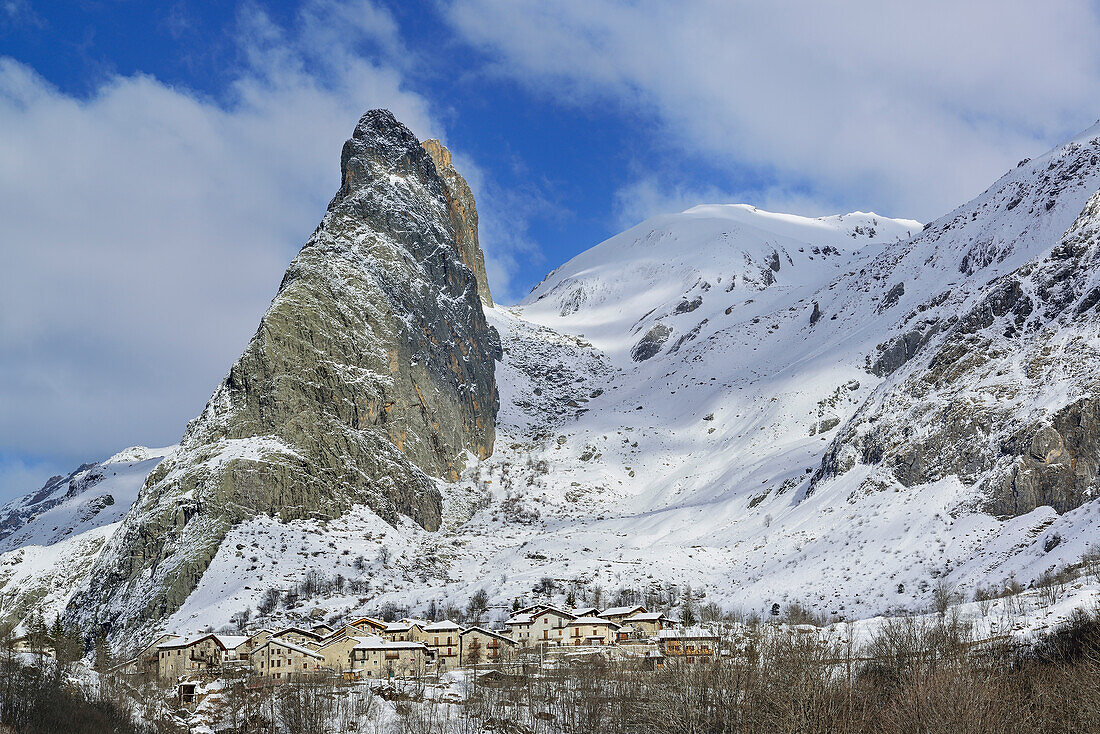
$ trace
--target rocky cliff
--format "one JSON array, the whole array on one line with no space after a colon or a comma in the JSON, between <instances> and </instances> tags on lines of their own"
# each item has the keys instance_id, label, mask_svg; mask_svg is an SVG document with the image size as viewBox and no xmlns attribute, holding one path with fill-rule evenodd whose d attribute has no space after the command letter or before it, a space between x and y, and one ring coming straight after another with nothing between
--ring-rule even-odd
<instances>
[{"instance_id":1,"label":"rocky cliff","mask_svg":"<svg viewBox=\"0 0 1100 734\"><path fill-rule=\"evenodd\" d=\"M899 256L880 258L868 272L877 282L906 284L915 294L869 364L871 372L887 378L831 443L811 486L862 465L876 470L867 485L916 487L951 477L977 489L978 505L999 517L1018 516L1047 505L1059 513L1069 512L1100 495L1100 388L1094 368L1100 358L1100 239L1100 125L1035 161L1024 161L977 199L934 223Z\"/></svg>"},{"instance_id":2,"label":"rocky cliff","mask_svg":"<svg viewBox=\"0 0 1100 734\"><path fill-rule=\"evenodd\" d=\"M462 260L475 274L479 294L483 303L491 307L493 304L485 268L484 256L479 244L478 233L478 215L473 194L465 178L454 168L450 151L438 140L430 139L423 142L423 146L430 156L446 186L448 202Z\"/></svg>"},{"instance_id":3,"label":"rocky cliff","mask_svg":"<svg viewBox=\"0 0 1100 734\"><path fill-rule=\"evenodd\" d=\"M195 588L230 527L260 512L285 519L337 517L354 504L365 504L390 524L403 515L431 531L441 522L441 500L435 479L455 480L468 452L482 458L492 452L498 403L494 365L500 349L497 333L485 322L475 271L466 262L483 263L476 240L476 212L468 186L455 197L451 192L462 180L442 155L444 177L417 138L385 110L366 113L342 149L340 187L320 224L289 267L274 300L244 352L183 436L180 450L149 475L130 514L102 554L89 583L70 606L71 613L109 625L117 635L173 612Z\"/></svg>"}]
</instances>

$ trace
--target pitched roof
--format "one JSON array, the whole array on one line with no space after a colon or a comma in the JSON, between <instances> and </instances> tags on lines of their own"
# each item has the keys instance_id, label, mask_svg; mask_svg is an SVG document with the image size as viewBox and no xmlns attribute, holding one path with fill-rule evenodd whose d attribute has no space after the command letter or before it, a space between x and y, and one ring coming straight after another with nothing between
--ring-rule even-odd
<instances>
[{"instance_id":1,"label":"pitched roof","mask_svg":"<svg viewBox=\"0 0 1100 734\"><path fill-rule=\"evenodd\" d=\"M310 649L281 639L271 638L262 645L251 652L250 655L254 655L266 648L272 646L278 646L316 658L324 659L322 654Z\"/></svg>"},{"instance_id":2,"label":"pitched roof","mask_svg":"<svg viewBox=\"0 0 1100 734\"><path fill-rule=\"evenodd\" d=\"M273 633L272 636L277 637L290 633L296 633L319 640L322 639L323 635L318 634L300 627L294 626L290 626Z\"/></svg>"},{"instance_id":3,"label":"pitched roof","mask_svg":"<svg viewBox=\"0 0 1100 734\"><path fill-rule=\"evenodd\" d=\"M186 638L181 638L156 645L157 649L170 649L185 648L199 643L206 639L213 639L218 645L227 650L233 650L246 642L251 638L243 636L236 636L208 633L204 633Z\"/></svg>"},{"instance_id":4,"label":"pitched roof","mask_svg":"<svg viewBox=\"0 0 1100 734\"><path fill-rule=\"evenodd\" d=\"M676 630L661 630L657 632L660 639L718 639L718 635L703 627L693 627L691 628Z\"/></svg>"},{"instance_id":5,"label":"pitched roof","mask_svg":"<svg viewBox=\"0 0 1100 734\"><path fill-rule=\"evenodd\" d=\"M446 631L452 631L456 630L461 631L461 626L454 622L449 620L440 620L442 621L432 623L423 627L423 631L427 632Z\"/></svg>"},{"instance_id":6,"label":"pitched roof","mask_svg":"<svg viewBox=\"0 0 1100 734\"><path fill-rule=\"evenodd\" d=\"M668 619L663 613L657 612L643 612L632 615L626 619L627 622L638 621L658 621L662 619Z\"/></svg>"},{"instance_id":7,"label":"pitched roof","mask_svg":"<svg viewBox=\"0 0 1100 734\"><path fill-rule=\"evenodd\" d=\"M570 611L578 617L598 615L599 609L596 607L575 607Z\"/></svg>"},{"instance_id":8,"label":"pitched roof","mask_svg":"<svg viewBox=\"0 0 1100 734\"><path fill-rule=\"evenodd\" d=\"M388 623L380 619L364 616L348 623L349 625L354 626L367 625L378 629L382 629L386 628Z\"/></svg>"},{"instance_id":9,"label":"pitched roof","mask_svg":"<svg viewBox=\"0 0 1100 734\"><path fill-rule=\"evenodd\" d=\"M475 625L468 628L461 633L462 636L475 632L483 634L506 641L515 645L516 640L507 636L480 626Z\"/></svg>"},{"instance_id":10,"label":"pitched roof","mask_svg":"<svg viewBox=\"0 0 1100 734\"><path fill-rule=\"evenodd\" d=\"M517 614L503 623L506 625L511 625L530 624L533 620L530 614Z\"/></svg>"},{"instance_id":11,"label":"pitched roof","mask_svg":"<svg viewBox=\"0 0 1100 734\"><path fill-rule=\"evenodd\" d=\"M591 616L586 616L575 619L569 622L568 626L593 625L607 625L616 628L622 627L617 623L601 617Z\"/></svg>"},{"instance_id":12,"label":"pitched roof","mask_svg":"<svg viewBox=\"0 0 1100 734\"><path fill-rule=\"evenodd\" d=\"M623 616L637 612L646 612L645 607L641 605L632 605L630 606L621 606L604 609L599 616Z\"/></svg>"},{"instance_id":13,"label":"pitched roof","mask_svg":"<svg viewBox=\"0 0 1100 734\"><path fill-rule=\"evenodd\" d=\"M376 635L352 638L357 641L353 649L418 649L427 650L427 648L423 643L407 641L395 641L387 640Z\"/></svg>"},{"instance_id":14,"label":"pitched roof","mask_svg":"<svg viewBox=\"0 0 1100 734\"><path fill-rule=\"evenodd\" d=\"M248 636L236 635L229 635L215 634L214 636L228 651L236 648L247 642L250 638Z\"/></svg>"},{"instance_id":15,"label":"pitched roof","mask_svg":"<svg viewBox=\"0 0 1100 734\"><path fill-rule=\"evenodd\" d=\"M576 618L577 615L565 610L555 607L546 605L542 607L540 610L530 615L533 620L547 613L552 613L565 618L572 619Z\"/></svg>"}]
</instances>

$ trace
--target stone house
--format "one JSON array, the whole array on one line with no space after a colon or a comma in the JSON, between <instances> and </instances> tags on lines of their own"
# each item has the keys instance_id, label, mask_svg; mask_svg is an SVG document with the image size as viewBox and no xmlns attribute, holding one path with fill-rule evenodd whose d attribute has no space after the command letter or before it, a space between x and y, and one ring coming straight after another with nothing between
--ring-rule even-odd
<instances>
[{"instance_id":1,"label":"stone house","mask_svg":"<svg viewBox=\"0 0 1100 734\"><path fill-rule=\"evenodd\" d=\"M572 613L552 607L544 607L536 611L515 615L504 623L509 630L509 636L522 647L526 647L565 644L566 638L565 630L569 622L577 618Z\"/></svg>"},{"instance_id":2,"label":"stone house","mask_svg":"<svg viewBox=\"0 0 1100 734\"><path fill-rule=\"evenodd\" d=\"M424 643L434 655L436 664L440 671L451 670L460 663L461 626L449 619L429 624L423 627L420 641Z\"/></svg>"},{"instance_id":3,"label":"stone house","mask_svg":"<svg viewBox=\"0 0 1100 734\"><path fill-rule=\"evenodd\" d=\"M341 670L345 676L353 679L372 678L419 677L432 667L432 653L424 643L405 641L391 641L378 636L363 636L336 643L326 656L326 660L341 661Z\"/></svg>"},{"instance_id":4,"label":"stone house","mask_svg":"<svg viewBox=\"0 0 1100 734\"><path fill-rule=\"evenodd\" d=\"M513 639L504 635L479 626L474 626L460 632L460 660L462 664L467 665L489 662L500 662L509 659L517 648L517 642Z\"/></svg>"},{"instance_id":5,"label":"stone house","mask_svg":"<svg viewBox=\"0 0 1100 734\"><path fill-rule=\"evenodd\" d=\"M347 624L369 634L374 635L383 634L388 626L388 623L382 620L370 617L361 617Z\"/></svg>"},{"instance_id":6,"label":"stone house","mask_svg":"<svg viewBox=\"0 0 1100 734\"><path fill-rule=\"evenodd\" d=\"M320 646L323 636L306 629L292 626L280 630L271 634L271 639L277 639L293 643L297 645L315 649Z\"/></svg>"},{"instance_id":7,"label":"stone house","mask_svg":"<svg viewBox=\"0 0 1100 734\"><path fill-rule=\"evenodd\" d=\"M383 635L386 639L393 641L414 642L418 642L422 641L424 633L423 628L428 624L420 620L403 620L386 625Z\"/></svg>"},{"instance_id":8,"label":"stone house","mask_svg":"<svg viewBox=\"0 0 1100 734\"><path fill-rule=\"evenodd\" d=\"M111 670L122 675L139 677L145 680L154 680L158 674L158 647L162 644L181 639L180 636L166 633L161 635L142 648L131 658L115 666Z\"/></svg>"},{"instance_id":9,"label":"stone house","mask_svg":"<svg viewBox=\"0 0 1100 734\"><path fill-rule=\"evenodd\" d=\"M247 652L243 649L249 638L241 636L220 635L211 633L189 638L182 638L168 641L157 645L157 678L162 681L171 681L183 676L198 673L218 671L228 664L247 660Z\"/></svg>"},{"instance_id":10,"label":"stone house","mask_svg":"<svg viewBox=\"0 0 1100 734\"><path fill-rule=\"evenodd\" d=\"M616 633L621 625L605 618L592 616L587 616L572 620L566 625L568 645L606 645L613 644L616 640Z\"/></svg>"},{"instance_id":11,"label":"stone house","mask_svg":"<svg viewBox=\"0 0 1100 734\"><path fill-rule=\"evenodd\" d=\"M629 617L647 612L646 608L641 605L633 605L629 606L621 606L604 609L598 616L601 618L621 624Z\"/></svg>"},{"instance_id":12,"label":"stone house","mask_svg":"<svg viewBox=\"0 0 1100 734\"><path fill-rule=\"evenodd\" d=\"M661 630L674 629L677 625L676 621L659 612L640 612L626 618L622 623L624 627L628 625L636 630L639 635L647 637L656 637Z\"/></svg>"},{"instance_id":13,"label":"stone house","mask_svg":"<svg viewBox=\"0 0 1100 734\"><path fill-rule=\"evenodd\" d=\"M273 637L249 653L249 659L254 673L269 680L284 681L298 675L306 676L316 674L324 667L325 657L314 649L283 639Z\"/></svg>"}]
</instances>

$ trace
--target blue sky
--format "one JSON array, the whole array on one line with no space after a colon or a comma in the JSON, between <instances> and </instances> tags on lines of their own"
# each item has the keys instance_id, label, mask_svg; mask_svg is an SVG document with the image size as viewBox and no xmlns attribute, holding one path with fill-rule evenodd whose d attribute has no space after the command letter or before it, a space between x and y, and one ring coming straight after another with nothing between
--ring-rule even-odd
<instances>
[{"instance_id":1,"label":"blue sky","mask_svg":"<svg viewBox=\"0 0 1100 734\"><path fill-rule=\"evenodd\" d=\"M312 230L337 184L339 147L364 109L387 106L423 137L443 137L477 194L491 283L498 300L514 303L557 264L647 216L705 202L741 202L810 215L857 209L928 221L974 195L1007 168L1091 124L1100 114L1099 6L1093 1L925 3L910 8L871 2L826 3L656 2L652 0L446 0L419 2L311 0L281 3L0 0L0 338L0 500L38 487L46 477L134 444L163 445L176 441L251 334L290 259Z\"/></svg>"}]
</instances>

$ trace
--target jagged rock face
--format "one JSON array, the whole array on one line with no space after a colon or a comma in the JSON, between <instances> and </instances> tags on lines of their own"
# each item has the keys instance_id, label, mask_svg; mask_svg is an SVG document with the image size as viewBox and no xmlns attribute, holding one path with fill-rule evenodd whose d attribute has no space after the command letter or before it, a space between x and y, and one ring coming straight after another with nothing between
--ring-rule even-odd
<instances>
[{"instance_id":1,"label":"jagged rock face","mask_svg":"<svg viewBox=\"0 0 1100 734\"><path fill-rule=\"evenodd\" d=\"M464 177L454 168L450 151L438 140L431 139L423 141L423 146L430 156L446 187L448 203L462 261L474 272L480 297L487 306L493 305L484 263L484 256L479 244L477 209L473 194Z\"/></svg>"},{"instance_id":2,"label":"jagged rock face","mask_svg":"<svg viewBox=\"0 0 1100 734\"><path fill-rule=\"evenodd\" d=\"M388 111L374 110L360 120L341 155L342 184L319 226L288 268L278 292L251 341L198 418L189 423L179 452L150 475L132 511L102 556L89 586L69 607L74 614L94 615L120 633L176 610L198 582L229 528L253 514L266 513L287 519L336 516L362 502L392 525L403 514L430 531L441 525L441 498L433 478L456 479L468 451L482 458L492 453L498 400L493 365L500 352L499 337L485 321L474 272L462 262L461 248L470 246L468 231L456 232L453 199L424 147Z\"/></svg>"},{"instance_id":3,"label":"jagged rock face","mask_svg":"<svg viewBox=\"0 0 1100 734\"><path fill-rule=\"evenodd\" d=\"M815 479L844 473L858 462L885 467L904 487L920 485L954 475L964 483L977 486L983 509L998 516L1016 516L1045 505L1064 513L1100 496L1100 379L1095 372L1100 350L1100 191L1089 199L1080 215L1049 254L989 283L959 316L940 320L911 345L901 340L908 355L892 368L899 369L896 382L857 414L829 450ZM896 342L883 355L900 350Z\"/></svg>"}]
</instances>

